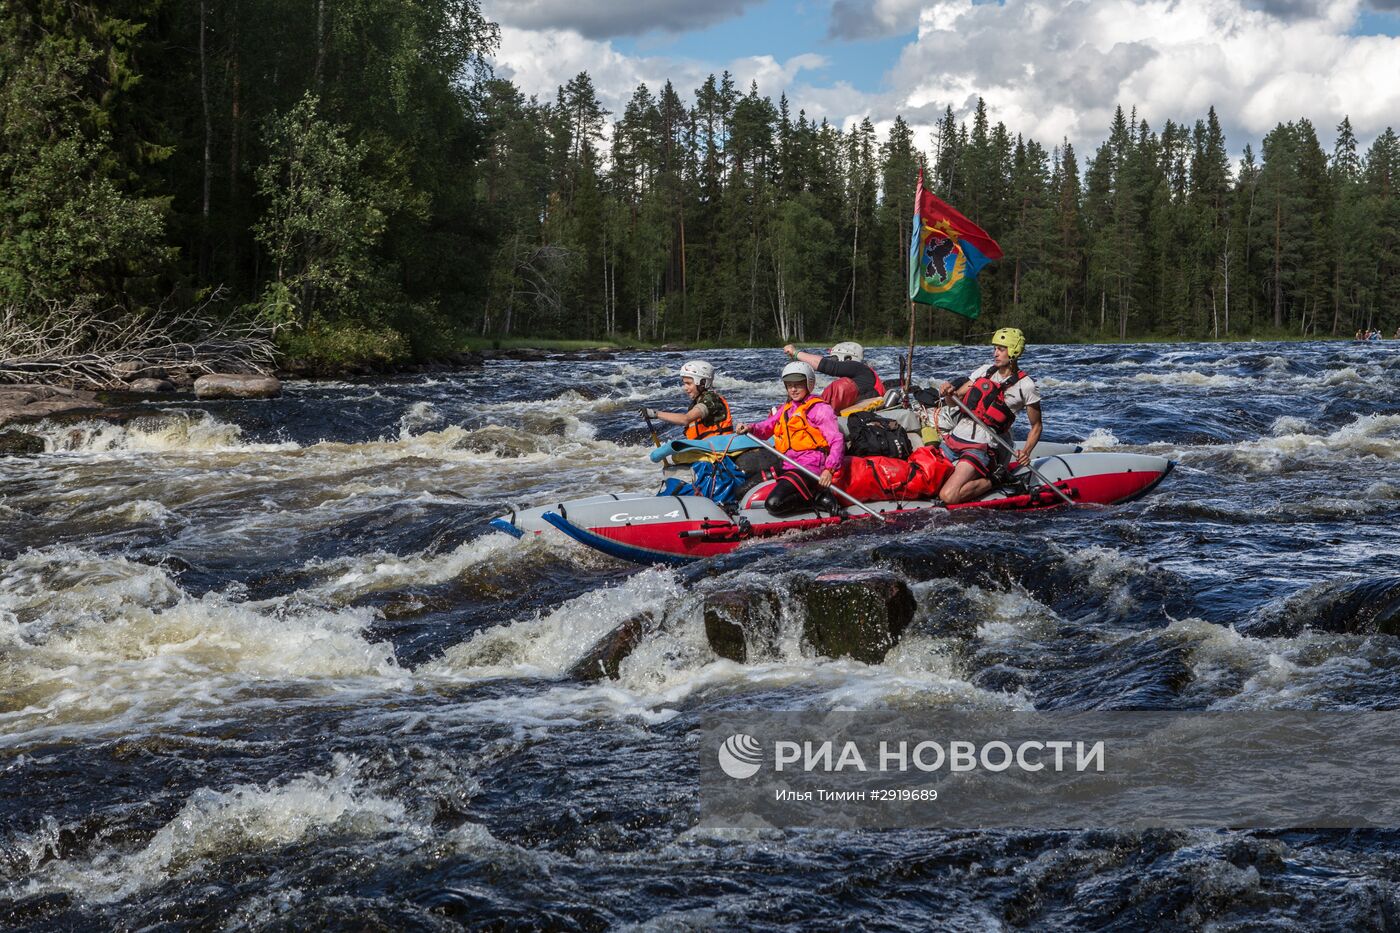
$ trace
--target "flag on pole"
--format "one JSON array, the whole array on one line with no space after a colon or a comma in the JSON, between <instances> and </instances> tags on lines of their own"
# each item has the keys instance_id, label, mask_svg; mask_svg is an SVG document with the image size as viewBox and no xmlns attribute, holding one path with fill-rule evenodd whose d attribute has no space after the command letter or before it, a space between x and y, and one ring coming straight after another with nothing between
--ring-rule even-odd
<instances>
[{"instance_id":1,"label":"flag on pole","mask_svg":"<svg viewBox=\"0 0 1400 933\"><path fill-rule=\"evenodd\" d=\"M977 274L987 262L1002 257L1001 248L987 233L959 212L923 187L923 173L920 169L916 193L909 267L909 296L912 301L946 309L974 321L980 313L980 290Z\"/></svg>"}]
</instances>

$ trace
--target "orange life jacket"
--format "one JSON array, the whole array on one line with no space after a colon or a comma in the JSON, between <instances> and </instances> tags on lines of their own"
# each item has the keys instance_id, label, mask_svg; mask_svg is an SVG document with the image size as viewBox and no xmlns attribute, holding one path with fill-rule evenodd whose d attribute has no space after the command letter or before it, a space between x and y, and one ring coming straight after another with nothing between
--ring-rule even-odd
<instances>
[{"instance_id":1,"label":"orange life jacket","mask_svg":"<svg viewBox=\"0 0 1400 933\"><path fill-rule=\"evenodd\" d=\"M781 452L812 450L827 450L830 446L819 428L808 420L807 415L812 406L823 401L819 395L809 395L801 404L786 403L774 428L773 437L776 449Z\"/></svg>"},{"instance_id":2,"label":"orange life jacket","mask_svg":"<svg viewBox=\"0 0 1400 933\"><path fill-rule=\"evenodd\" d=\"M717 393L714 393L723 406L723 417L717 424L705 425L699 420L686 425L684 434L688 439L700 439L714 435L732 433L733 423L729 407L727 401Z\"/></svg>"}]
</instances>

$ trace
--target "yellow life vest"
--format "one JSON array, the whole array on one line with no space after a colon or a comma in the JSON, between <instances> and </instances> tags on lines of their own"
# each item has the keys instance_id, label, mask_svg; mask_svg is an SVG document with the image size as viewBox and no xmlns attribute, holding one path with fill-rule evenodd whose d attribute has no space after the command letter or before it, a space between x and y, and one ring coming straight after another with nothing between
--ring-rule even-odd
<instances>
[{"instance_id":1,"label":"yellow life vest","mask_svg":"<svg viewBox=\"0 0 1400 933\"><path fill-rule=\"evenodd\" d=\"M800 404L786 403L774 428L773 437L776 449L783 454L792 451L817 450L827 450L830 446L819 427L809 421L807 415L812 406L823 401L819 396L811 395Z\"/></svg>"}]
</instances>

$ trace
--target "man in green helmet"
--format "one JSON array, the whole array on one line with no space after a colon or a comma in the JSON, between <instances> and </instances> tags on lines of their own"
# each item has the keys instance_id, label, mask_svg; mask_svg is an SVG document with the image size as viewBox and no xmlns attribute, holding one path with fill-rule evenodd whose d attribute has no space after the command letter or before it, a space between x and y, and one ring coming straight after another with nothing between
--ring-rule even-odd
<instances>
[{"instance_id":1,"label":"man in green helmet","mask_svg":"<svg viewBox=\"0 0 1400 933\"><path fill-rule=\"evenodd\" d=\"M993 435L998 435L1010 446L1011 429L1018 412L1025 410L1030 424L1029 435L1010 465L1028 464L1042 433L1041 397L1034 380L1018 366L1026 344L1023 333L1017 328L999 329L992 337L993 363L974 371L967 379L941 383L940 392L946 397L957 396L972 413L971 417L957 408L958 418L951 432L944 436L941 450L955 468L939 491L939 499L950 505L979 499L994 489L998 450Z\"/></svg>"}]
</instances>

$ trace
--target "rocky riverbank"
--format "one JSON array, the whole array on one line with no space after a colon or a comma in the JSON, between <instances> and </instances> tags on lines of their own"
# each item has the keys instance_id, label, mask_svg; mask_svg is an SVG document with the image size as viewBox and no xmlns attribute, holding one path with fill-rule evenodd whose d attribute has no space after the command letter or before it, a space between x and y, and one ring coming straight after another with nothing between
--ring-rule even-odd
<instances>
[{"instance_id":1,"label":"rocky riverbank","mask_svg":"<svg viewBox=\"0 0 1400 933\"><path fill-rule=\"evenodd\" d=\"M63 412L83 410L96 410L103 407L95 392L83 390L31 384L0 385L0 426L12 422L27 422Z\"/></svg>"},{"instance_id":2,"label":"rocky riverbank","mask_svg":"<svg viewBox=\"0 0 1400 933\"><path fill-rule=\"evenodd\" d=\"M0 426L21 425L64 413L112 413L120 410L129 395L193 392L200 400L276 398L282 393L280 378L333 379L360 376L434 372L483 367L487 361L559 362L612 360L622 350L608 347L562 350L543 348L519 347L446 354L438 359L393 367L383 372L361 367L335 367L288 359L275 376L248 372L211 373L197 376L189 372L131 368L112 372L113 385L99 391L38 384L0 385ZM14 429L4 432L0 456L28 454L42 451L42 443L36 436Z\"/></svg>"}]
</instances>

